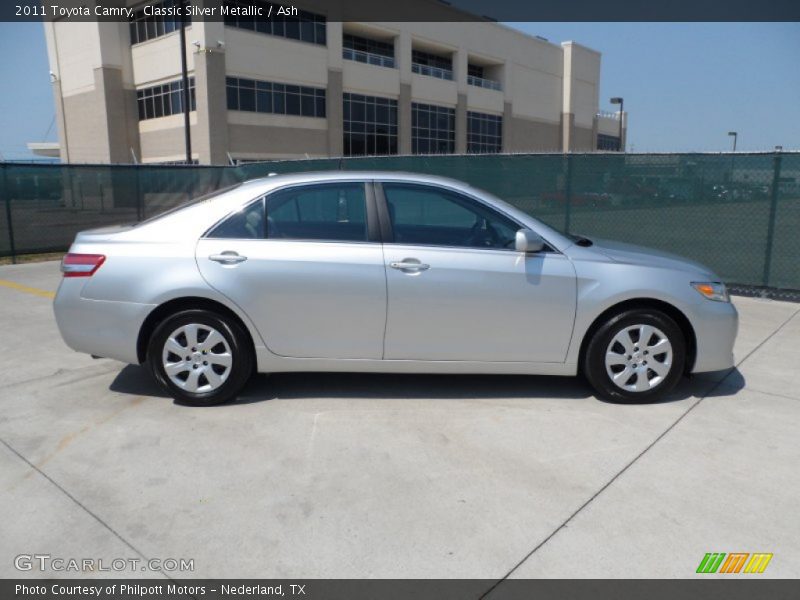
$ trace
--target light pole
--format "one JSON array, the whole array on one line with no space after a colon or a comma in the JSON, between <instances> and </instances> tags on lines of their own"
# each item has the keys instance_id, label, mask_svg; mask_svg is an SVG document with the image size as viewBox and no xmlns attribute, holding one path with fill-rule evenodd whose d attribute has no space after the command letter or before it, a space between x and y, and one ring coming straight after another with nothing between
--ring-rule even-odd
<instances>
[{"instance_id":1,"label":"light pole","mask_svg":"<svg viewBox=\"0 0 800 600\"><path fill-rule=\"evenodd\" d=\"M738 137L738 133L735 131L728 131L728 136L733 136L733 145L732 152L735 153L737 144ZM732 183L733 179L734 165L735 156L733 155L731 156L730 175L730 180Z\"/></svg>"},{"instance_id":2,"label":"light pole","mask_svg":"<svg viewBox=\"0 0 800 600\"><path fill-rule=\"evenodd\" d=\"M624 151L623 144L622 133L623 135L623 125L624 103L624 99L621 97L613 97L609 100L611 104L620 104L619 115L619 151Z\"/></svg>"},{"instance_id":3,"label":"light pole","mask_svg":"<svg viewBox=\"0 0 800 600\"><path fill-rule=\"evenodd\" d=\"M733 146L732 151L735 152L736 150L737 145L738 133L735 131L729 131L727 136L732 136L733 138Z\"/></svg>"},{"instance_id":4,"label":"light pole","mask_svg":"<svg viewBox=\"0 0 800 600\"><path fill-rule=\"evenodd\" d=\"M182 104L184 120L184 134L186 161L186 165L192 165L192 155L190 125L191 97L189 86L186 51L186 16L187 6L185 0L180 0L181 11L180 22L180 44L182 87Z\"/></svg>"}]
</instances>

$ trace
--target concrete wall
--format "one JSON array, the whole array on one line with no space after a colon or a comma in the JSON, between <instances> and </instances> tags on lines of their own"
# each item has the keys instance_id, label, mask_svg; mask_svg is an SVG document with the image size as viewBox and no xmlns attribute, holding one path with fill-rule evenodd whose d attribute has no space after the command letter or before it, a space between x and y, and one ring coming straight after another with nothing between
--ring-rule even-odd
<instances>
[{"instance_id":1,"label":"concrete wall","mask_svg":"<svg viewBox=\"0 0 800 600\"><path fill-rule=\"evenodd\" d=\"M563 150L590 151L596 149L596 127L595 123L599 102L600 53L574 42L564 42L562 46L564 61L562 103L562 146Z\"/></svg>"},{"instance_id":2,"label":"concrete wall","mask_svg":"<svg viewBox=\"0 0 800 600\"><path fill-rule=\"evenodd\" d=\"M201 163L225 164L229 153L236 158L261 158L339 155L342 151L342 92L352 92L398 99L399 152L411 152L411 103L416 101L456 108L456 152L466 152L466 111L471 110L504 116L504 150L513 151L594 150L597 131L604 131L605 124L597 119L600 67L600 54L573 42L557 45L532 37L502 25L489 22L327 23L327 47L209 23L195 21L187 30L188 68L196 83L197 111L192 116L192 153ZM177 79L180 73L179 36L177 32L130 47L127 24L49 23L45 25L51 67L58 76L54 88L63 158L70 160L128 161L131 148L145 161L181 159L183 145L182 117L176 116L138 122L134 90ZM225 75L327 88L327 119L321 119L227 111ZM394 41L396 69L369 65L341 59L343 30ZM412 74L411 53L414 48L434 50L453 56L454 81ZM502 91L467 85L467 65L472 62L482 65L490 77L502 82Z\"/></svg>"},{"instance_id":3,"label":"concrete wall","mask_svg":"<svg viewBox=\"0 0 800 600\"><path fill-rule=\"evenodd\" d=\"M123 23L75 23L47 22L43 25L48 49L62 160L74 162L130 162L132 153L139 154L139 142L136 124L138 119L130 55L125 49L127 30Z\"/></svg>"}]
</instances>

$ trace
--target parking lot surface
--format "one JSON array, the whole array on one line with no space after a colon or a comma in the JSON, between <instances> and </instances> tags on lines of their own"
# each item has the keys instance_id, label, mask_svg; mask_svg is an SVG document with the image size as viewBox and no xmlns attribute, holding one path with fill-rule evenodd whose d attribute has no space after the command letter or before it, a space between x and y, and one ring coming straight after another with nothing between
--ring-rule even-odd
<instances>
[{"instance_id":1,"label":"parking lot surface","mask_svg":"<svg viewBox=\"0 0 800 600\"><path fill-rule=\"evenodd\" d=\"M4 515L0 545L0 577L82 576L77 572L17 571L13 559L23 553L65 558L194 559L193 573L99 572L98 576L468 578L543 577L691 577L706 552L769 552L775 556L760 577L796 577L800 572L800 437L800 385L800 304L735 297L741 318L734 371L685 379L667 401L649 405L616 405L597 400L583 380L551 377L328 374L280 374L256 377L238 403L208 408L181 408L160 392L143 368L74 353L60 340L50 301L59 282L58 262L0 267L0 329L4 345L0 395L0 509Z\"/></svg>"}]
</instances>

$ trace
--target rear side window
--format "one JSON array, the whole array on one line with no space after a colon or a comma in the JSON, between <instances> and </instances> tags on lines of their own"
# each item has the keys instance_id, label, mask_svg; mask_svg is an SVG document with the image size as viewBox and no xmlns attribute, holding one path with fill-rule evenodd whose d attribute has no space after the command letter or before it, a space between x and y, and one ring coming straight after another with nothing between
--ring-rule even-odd
<instances>
[{"instance_id":1,"label":"rear side window","mask_svg":"<svg viewBox=\"0 0 800 600\"><path fill-rule=\"evenodd\" d=\"M335 183L295 187L273 193L266 198L266 238L271 239L286 239L340 241L368 241L365 190L363 183Z\"/></svg>"},{"instance_id":2,"label":"rear side window","mask_svg":"<svg viewBox=\"0 0 800 600\"><path fill-rule=\"evenodd\" d=\"M207 236L211 238L236 239L264 239L265 235L265 225L266 221L264 213L264 199L261 198L233 214L213 229Z\"/></svg>"},{"instance_id":3,"label":"rear side window","mask_svg":"<svg viewBox=\"0 0 800 600\"><path fill-rule=\"evenodd\" d=\"M367 241L366 195L363 183L336 183L295 187L277 192L256 201L233 214L207 234L211 238L244 239L281 239L335 241Z\"/></svg>"}]
</instances>

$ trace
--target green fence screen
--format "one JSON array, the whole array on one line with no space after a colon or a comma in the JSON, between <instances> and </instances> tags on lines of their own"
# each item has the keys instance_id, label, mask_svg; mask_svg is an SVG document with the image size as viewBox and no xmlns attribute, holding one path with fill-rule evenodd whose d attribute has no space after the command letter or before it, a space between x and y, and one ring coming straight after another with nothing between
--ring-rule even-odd
<instances>
[{"instance_id":1,"label":"green fence screen","mask_svg":"<svg viewBox=\"0 0 800 600\"><path fill-rule=\"evenodd\" d=\"M244 180L284 173L323 170L372 170L407 171L452 177L489 191L559 230L595 237L610 238L670 251L709 265L730 285L800 290L800 153L672 154L593 153L589 154L555 154L404 156L261 162L232 167L185 166L1 164L0 256L65 251L79 230L148 218L192 197Z\"/></svg>"}]
</instances>

